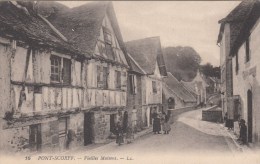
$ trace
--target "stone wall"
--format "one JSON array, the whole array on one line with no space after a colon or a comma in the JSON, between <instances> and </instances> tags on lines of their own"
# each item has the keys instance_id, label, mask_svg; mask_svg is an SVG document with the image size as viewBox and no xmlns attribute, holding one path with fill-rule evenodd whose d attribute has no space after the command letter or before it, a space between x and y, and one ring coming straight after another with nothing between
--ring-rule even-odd
<instances>
[{"instance_id":1,"label":"stone wall","mask_svg":"<svg viewBox=\"0 0 260 164\"><path fill-rule=\"evenodd\" d=\"M46 123L42 123L41 126L41 134L42 140L41 151L44 152L54 152L59 150L59 124L57 120L55 121L48 122Z\"/></svg>"},{"instance_id":2,"label":"stone wall","mask_svg":"<svg viewBox=\"0 0 260 164\"><path fill-rule=\"evenodd\" d=\"M73 139L72 137L72 143L70 145L70 149L72 149L76 147L83 146L84 144L84 114L82 113L78 113L80 114L74 114L70 116L70 119L69 128L67 129L71 130L73 135L72 134Z\"/></svg>"},{"instance_id":3,"label":"stone wall","mask_svg":"<svg viewBox=\"0 0 260 164\"><path fill-rule=\"evenodd\" d=\"M106 142L107 139L110 135L110 115L104 112L99 112L101 111L94 113L94 121L93 128L94 134L93 132L94 138L94 143L102 143Z\"/></svg>"},{"instance_id":4,"label":"stone wall","mask_svg":"<svg viewBox=\"0 0 260 164\"><path fill-rule=\"evenodd\" d=\"M25 153L30 152L29 141L29 126L25 126L27 127L20 127L8 129L2 130L0 131L1 133L1 140L6 142L2 142L1 147L1 151L3 151L3 153L7 153L16 152Z\"/></svg>"},{"instance_id":5,"label":"stone wall","mask_svg":"<svg viewBox=\"0 0 260 164\"><path fill-rule=\"evenodd\" d=\"M216 106L212 106L214 107L211 107L207 109L202 111L202 119L203 121L218 122L222 122L222 110Z\"/></svg>"}]
</instances>

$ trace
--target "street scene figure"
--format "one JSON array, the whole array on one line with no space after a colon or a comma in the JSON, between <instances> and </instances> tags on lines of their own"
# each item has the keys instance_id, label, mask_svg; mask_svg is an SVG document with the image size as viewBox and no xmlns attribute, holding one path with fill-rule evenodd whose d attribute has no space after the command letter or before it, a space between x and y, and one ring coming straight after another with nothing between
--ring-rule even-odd
<instances>
[{"instance_id":1,"label":"street scene figure","mask_svg":"<svg viewBox=\"0 0 260 164\"><path fill-rule=\"evenodd\" d=\"M119 146L123 144L121 143L124 143L124 136L123 127L122 127L120 122L117 122L115 129L116 135L116 142Z\"/></svg>"},{"instance_id":2,"label":"street scene figure","mask_svg":"<svg viewBox=\"0 0 260 164\"><path fill-rule=\"evenodd\" d=\"M163 111L162 122L162 128L164 132L164 134L169 134L169 133L171 129L171 125L169 120L170 118L170 116L164 112Z\"/></svg>"},{"instance_id":3,"label":"street scene figure","mask_svg":"<svg viewBox=\"0 0 260 164\"><path fill-rule=\"evenodd\" d=\"M155 112L153 115L153 130L154 134L161 134L161 119L159 114Z\"/></svg>"},{"instance_id":4,"label":"street scene figure","mask_svg":"<svg viewBox=\"0 0 260 164\"><path fill-rule=\"evenodd\" d=\"M239 124L240 130L240 134L238 139L241 143L242 144L246 144L247 142L247 128L245 122L245 120L243 119L241 119Z\"/></svg>"}]
</instances>

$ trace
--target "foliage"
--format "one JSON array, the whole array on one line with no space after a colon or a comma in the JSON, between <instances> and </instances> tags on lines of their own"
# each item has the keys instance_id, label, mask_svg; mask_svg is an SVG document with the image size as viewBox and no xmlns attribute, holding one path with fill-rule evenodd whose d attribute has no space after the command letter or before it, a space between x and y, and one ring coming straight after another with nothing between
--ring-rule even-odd
<instances>
[{"instance_id":1,"label":"foliage","mask_svg":"<svg viewBox=\"0 0 260 164\"><path fill-rule=\"evenodd\" d=\"M172 73L178 80L190 81L191 80L195 77L201 61L201 58L199 54L191 47L183 47L179 46L177 47L169 47L163 48L163 50L164 58L167 70L168 71Z\"/></svg>"},{"instance_id":2,"label":"foliage","mask_svg":"<svg viewBox=\"0 0 260 164\"><path fill-rule=\"evenodd\" d=\"M212 67L214 66L210 63L206 63L205 65L201 65L200 69L203 74L208 77L208 76L211 77L215 77L220 78L220 67Z\"/></svg>"}]
</instances>

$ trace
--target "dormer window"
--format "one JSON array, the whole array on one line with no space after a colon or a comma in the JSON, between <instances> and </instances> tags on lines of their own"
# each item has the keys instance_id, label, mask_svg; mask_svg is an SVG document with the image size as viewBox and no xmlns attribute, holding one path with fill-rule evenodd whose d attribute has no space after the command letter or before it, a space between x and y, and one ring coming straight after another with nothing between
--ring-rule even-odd
<instances>
[{"instance_id":1,"label":"dormer window","mask_svg":"<svg viewBox=\"0 0 260 164\"><path fill-rule=\"evenodd\" d=\"M108 28L104 27L103 26L104 38L105 43L111 45L112 43L112 37L111 32Z\"/></svg>"}]
</instances>

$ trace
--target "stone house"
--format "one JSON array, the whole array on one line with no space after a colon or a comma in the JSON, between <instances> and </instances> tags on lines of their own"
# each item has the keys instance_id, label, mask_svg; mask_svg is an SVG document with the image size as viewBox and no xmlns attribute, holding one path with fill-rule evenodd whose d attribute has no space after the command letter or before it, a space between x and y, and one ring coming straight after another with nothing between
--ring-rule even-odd
<instances>
[{"instance_id":1,"label":"stone house","mask_svg":"<svg viewBox=\"0 0 260 164\"><path fill-rule=\"evenodd\" d=\"M143 129L144 127L142 119L142 90L144 86L142 86L142 77L145 76L146 73L145 72L138 63L134 60L132 56L128 53L129 63L130 68L128 73L127 100L127 106L126 106L128 113L128 118L129 126L131 126L135 131L139 131Z\"/></svg>"},{"instance_id":2,"label":"stone house","mask_svg":"<svg viewBox=\"0 0 260 164\"><path fill-rule=\"evenodd\" d=\"M204 103L202 104L206 104L207 100L207 89L208 85L203 74L198 70L196 75L193 79L193 80L189 82L181 81L182 84L194 95L196 95L197 104Z\"/></svg>"},{"instance_id":3,"label":"stone house","mask_svg":"<svg viewBox=\"0 0 260 164\"><path fill-rule=\"evenodd\" d=\"M168 72L167 73L167 77L163 79L164 83L163 84L163 95L165 96L164 103L166 109L175 109L193 106L196 105L196 98L183 84L176 79L172 73Z\"/></svg>"},{"instance_id":4,"label":"stone house","mask_svg":"<svg viewBox=\"0 0 260 164\"><path fill-rule=\"evenodd\" d=\"M141 114L141 118L142 123L141 123L143 127L149 127L152 123L151 113L156 112L162 112L163 108L162 103L162 89L163 79L167 74L162 53L161 45L159 37L152 37L148 38L143 39L126 42L127 51L140 67L140 69L145 73L141 77L141 89L142 103L141 108L137 109L137 113Z\"/></svg>"},{"instance_id":5,"label":"stone house","mask_svg":"<svg viewBox=\"0 0 260 164\"><path fill-rule=\"evenodd\" d=\"M224 25L229 32L229 42L227 43L229 48L229 53L226 54L230 59L232 63L232 95L228 99L228 106L230 106L228 114L235 122L235 132L239 134L239 129L238 120L243 118L246 122L247 128L247 139L250 145L255 146L259 146L260 140L260 113L258 109L259 105L260 88L259 84L260 80L260 77L258 77L258 72L260 72L259 52L260 52L259 46L260 40L259 41L260 27L259 21L260 13L260 2L256 0L252 0L248 1L243 1L223 19L220 21L222 29Z\"/></svg>"},{"instance_id":6,"label":"stone house","mask_svg":"<svg viewBox=\"0 0 260 164\"><path fill-rule=\"evenodd\" d=\"M41 4L35 4L31 2L0 2L1 30L0 79L2 94L0 98L1 106L1 130L3 135L1 142L1 147L15 152L20 151L32 152L39 151L62 151L66 148L73 148L94 143L103 143L112 134L116 121L123 121L123 112L126 107L127 78L128 64L125 56L126 52L113 7L112 2L94 2L78 7L70 9L62 5L58 5L54 2L49 3L45 10L44 16L41 15Z\"/></svg>"}]
</instances>

